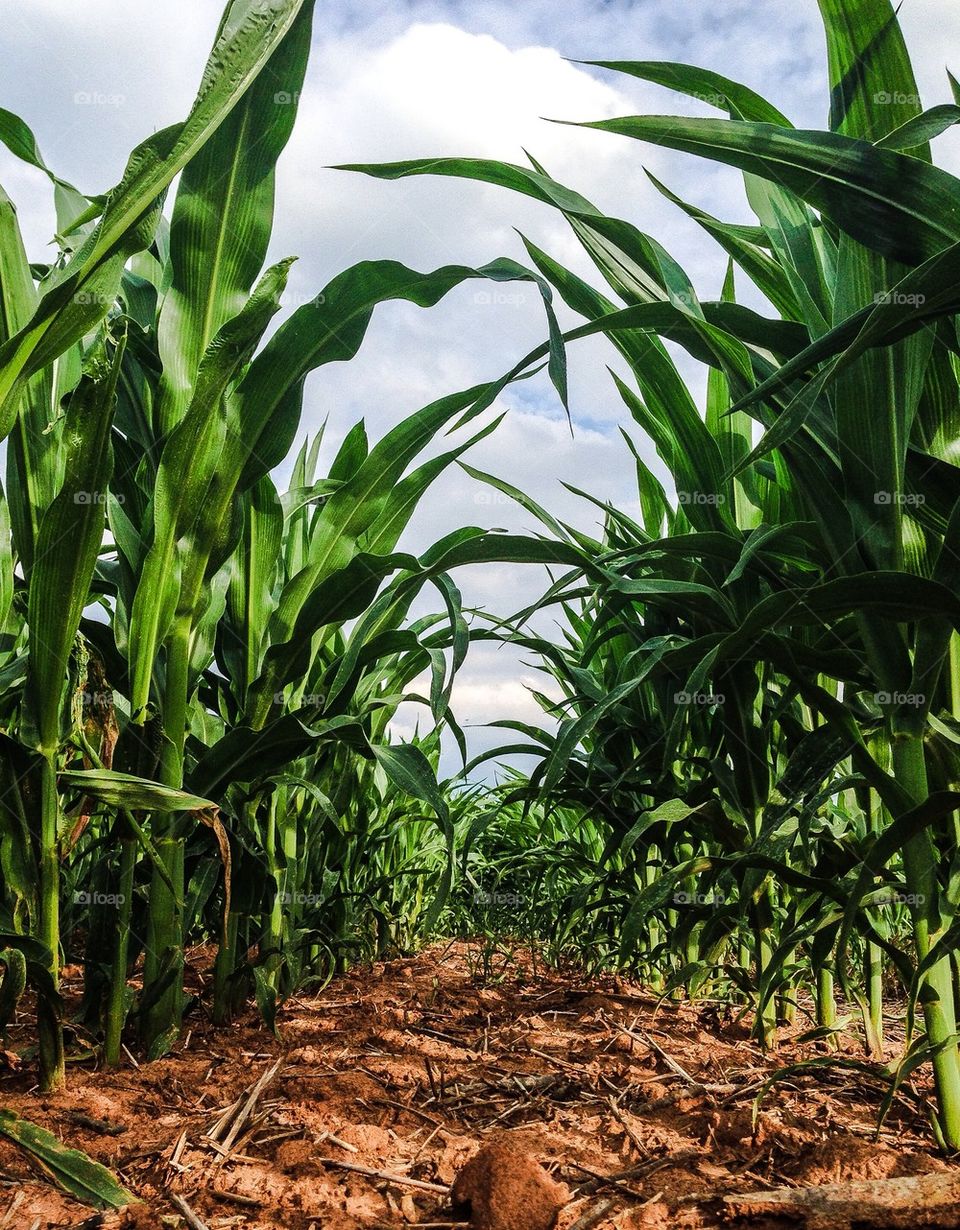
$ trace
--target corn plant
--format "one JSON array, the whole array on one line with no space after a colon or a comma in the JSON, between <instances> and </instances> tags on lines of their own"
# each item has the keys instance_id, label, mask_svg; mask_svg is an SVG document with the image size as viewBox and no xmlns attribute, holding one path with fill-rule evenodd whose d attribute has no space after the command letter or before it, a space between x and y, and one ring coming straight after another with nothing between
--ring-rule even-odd
<instances>
[{"instance_id":1,"label":"corn plant","mask_svg":"<svg viewBox=\"0 0 960 1230\"><path fill-rule=\"evenodd\" d=\"M143 989L135 1010L147 1055L166 1051L181 1025L185 939L204 932L206 904L215 890L221 910L221 984L234 972L237 909L233 909L231 863L243 851L276 880L285 834L276 801L304 807L299 783L276 776L309 755L307 790L331 796L328 774L345 772L333 743L379 765L398 789L426 804L448 834L443 888L450 881L450 812L423 751L389 744L384 723L415 669L431 668L433 719L441 721L467 635L449 568L486 559L543 555L545 548L471 529L454 532L419 559L396 551L397 540L425 489L471 442L408 469L441 431L476 417L529 365L527 359L496 381L436 400L369 449L361 426L351 432L324 481L303 461L284 508L269 477L298 437L305 379L312 371L355 354L377 303L396 298L430 307L466 278L534 279L542 291L551 331L550 373L563 394L563 354L546 280L511 261L418 273L392 261L365 262L348 269L263 339L281 304L291 260L263 269L275 204L275 167L294 122L311 40L313 0L231 0L223 15L193 108L184 122L151 136L133 151L121 182L108 194L86 197L49 170L23 120L0 111L0 138L11 152L49 174L57 203L59 255L49 268L28 263L11 201L0 194L0 437L9 436L6 494L0 501L0 559L3 944L22 952L39 997L41 1084L51 1090L63 1082L64 1048L59 978L65 904L68 936L87 936L83 1019L102 1034L106 1062L117 1063L131 1000L126 978L142 956ZM409 622L409 602L427 581L443 596L444 626ZM270 910L263 922L263 948L275 946L285 921ZM95 876L94 901L64 900L65 892L90 897L80 877ZM169 218L163 212L166 190L180 177ZM278 568L278 540L289 536Z\"/></svg>"},{"instance_id":2,"label":"corn plant","mask_svg":"<svg viewBox=\"0 0 960 1230\"><path fill-rule=\"evenodd\" d=\"M946 746L955 739L957 593L956 344L957 179L932 164L929 142L958 118L953 105L924 112L896 16L888 0L820 0L827 39L832 108L828 132L802 131L756 93L713 72L680 64L606 62L601 66L717 102L729 119L632 116L587 125L740 168L757 225L726 224L660 186L666 197L702 225L762 294L776 315L764 317L729 300L703 302L680 266L656 241L626 221L609 217L541 169L456 158L356 168L388 179L423 173L465 176L505 186L560 209L620 302L612 302L530 244L530 255L566 301L589 321L578 333L605 332L629 364L637 388L622 386L627 408L668 462L684 515L618 570L608 589L658 612L665 607L686 623L682 643L662 648L658 663L685 676L687 693L712 688L733 698L712 724L722 748L714 790L746 825L755 866L786 878L791 868L766 850L790 809L763 807L771 776L765 753L761 690L771 669L805 711L807 738L832 739L882 808L839 893L818 876L814 887L832 903L804 921L808 938L828 932L841 976L851 936L858 927L898 965L913 1005L921 1004L926 1036L919 1052L932 1062L937 1094L936 1131L947 1148L960 1148L960 1065L955 1034L956 772ZM871 926L866 907L878 875L900 858L911 909L913 966ZM684 386L661 339L676 342L715 371L711 395L730 396L732 405L701 410ZM607 696L565 731L560 743L570 755L614 697ZM681 751L687 720L670 721L666 757ZM698 869L695 858L678 863L653 897ZM750 886L754 908L769 894L762 883ZM654 621L646 657L658 653ZM640 501L649 505L651 484L645 477Z\"/></svg>"}]
</instances>

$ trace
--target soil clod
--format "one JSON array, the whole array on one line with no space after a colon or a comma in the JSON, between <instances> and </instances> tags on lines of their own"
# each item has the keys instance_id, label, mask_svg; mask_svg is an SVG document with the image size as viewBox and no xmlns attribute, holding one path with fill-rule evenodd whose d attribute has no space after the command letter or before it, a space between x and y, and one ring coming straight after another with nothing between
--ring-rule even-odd
<instances>
[{"instance_id":1,"label":"soil clod","mask_svg":"<svg viewBox=\"0 0 960 1230\"><path fill-rule=\"evenodd\" d=\"M466 1163L451 1189L455 1213L469 1211L471 1230L551 1230L559 1211L570 1197L566 1186L556 1182L535 1159L504 1139L484 1146Z\"/></svg>"}]
</instances>

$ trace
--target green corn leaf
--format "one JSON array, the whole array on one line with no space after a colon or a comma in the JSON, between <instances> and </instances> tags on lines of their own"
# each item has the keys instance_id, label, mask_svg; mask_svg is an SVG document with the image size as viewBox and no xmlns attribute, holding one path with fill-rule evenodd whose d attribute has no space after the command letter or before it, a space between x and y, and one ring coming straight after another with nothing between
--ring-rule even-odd
<instances>
[{"instance_id":1,"label":"green corn leaf","mask_svg":"<svg viewBox=\"0 0 960 1230\"><path fill-rule=\"evenodd\" d=\"M476 444L494 432L505 417L500 414L478 432L458 446L429 460L396 483L382 506L374 523L362 536L360 540L364 550L371 553L379 553L393 550L423 496L431 484L454 462Z\"/></svg>"},{"instance_id":2,"label":"green corn leaf","mask_svg":"<svg viewBox=\"0 0 960 1230\"><path fill-rule=\"evenodd\" d=\"M34 134L26 123L18 116L4 108L0 108L0 139L10 152L23 161L45 173L53 184L62 186L72 192L77 192L67 181L61 180L48 166L41 153Z\"/></svg>"},{"instance_id":3,"label":"green corn leaf","mask_svg":"<svg viewBox=\"0 0 960 1230\"><path fill-rule=\"evenodd\" d=\"M802 308L788 276L777 261L753 238L744 237L742 226L722 222L695 206L683 201L667 188L648 171L647 176L660 193L702 226L741 267L784 317L795 320L803 319Z\"/></svg>"},{"instance_id":4,"label":"green corn leaf","mask_svg":"<svg viewBox=\"0 0 960 1230\"><path fill-rule=\"evenodd\" d=\"M232 511L234 491L224 459L230 448L227 419L222 402L278 309L291 261L283 261L266 272L241 312L221 326L201 361L189 410L167 438L160 459L153 510L154 540L145 560L131 614L130 645L133 713L145 712L156 655L178 610L196 620L205 597L203 588L208 572L208 561L217 549L226 516ZM234 451L247 445L234 443Z\"/></svg>"},{"instance_id":5,"label":"green corn leaf","mask_svg":"<svg viewBox=\"0 0 960 1230\"><path fill-rule=\"evenodd\" d=\"M551 345L544 350L551 356L551 374L563 397L565 386L565 356L549 309L549 285L515 262L502 259L477 269L453 265L423 275L391 260L359 263L338 276L310 303L304 304L281 326L257 356L239 388L236 416L238 438L249 442L241 486L245 487L282 461L297 431L303 378L325 363L347 360L357 353L376 305L393 299L405 300L422 307L432 306L462 281L475 278L499 281L537 280L550 316Z\"/></svg>"},{"instance_id":6,"label":"green corn leaf","mask_svg":"<svg viewBox=\"0 0 960 1230\"><path fill-rule=\"evenodd\" d=\"M26 385L21 409L12 431L7 460L7 488L11 520L15 531L18 552L26 574L32 566L39 520L56 493L57 471L57 435L48 429L56 414L53 373L46 369L38 374ZM0 187L0 343L5 342L27 323L35 310L38 298L13 204Z\"/></svg>"},{"instance_id":7,"label":"green corn leaf","mask_svg":"<svg viewBox=\"0 0 960 1230\"><path fill-rule=\"evenodd\" d=\"M216 807L211 800L197 796L136 776L105 769L63 771L58 776L60 786L79 791L111 806L133 811L155 812L164 813L205 810Z\"/></svg>"},{"instance_id":8,"label":"green corn leaf","mask_svg":"<svg viewBox=\"0 0 960 1230\"><path fill-rule=\"evenodd\" d=\"M716 72L680 63L662 61L600 61L583 61L595 67L605 68L663 86L720 109L729 111L733 117L790 127L790 121L775 107L749 88Z\"/></svg>"},{"instance_id":9,"label":"green corn leaf","mask_svg":"<svg viewBox=\"0 0 960 1230\"><path fill-rule=\"evenodd\" d=\"M878 147L902 151L907 150L912 151L922 146L960 122L960 107L950 104L945 104L930 109L904 123L877 142Z\"/></svg>"},{"instance_id":10,"label":"green corn leaf","mask_svg":"<svg viewBox=\"0 0 960 1230\"><path fill-rule=\"evenodd\" d=\"M52 281L29 323L0 348L0 438L8 434L16 413L22 381L86 334L114 302L126 258L151 244L158 219L157 205L172 180L187 165L228 116L257 77L295 21L304 0L231 0L217 35L194 106L186 120L147 139L132 154L120 184L106 196L98 226Z\"/></svg>"},{"instance_id":11,"label":"green corn leaf","mask_svg":"<svg viewBox=\"0 0 960 1230\"><path fill-rule=\"evenodd\" d=\"M321 720L313 712L286 713L258 731L243 725L235 725L216 743L206 750L186 778L191 787L215 798L221 798L228 785L233 781L246 782L263 779L297 759L321 739L354 741L360 730L359 723L352 715Z\"/></svg>"},{"instance_id":12,"label":"green corn leaf","mask_svg":"<svg viewBox=\"0 0 960 1230\"><path fill-rule=\"evenodd\" d=\"M103 358L98 359L69 402L63 435L68 447L62 488L40 522L35 563L29 583L28 624L39 633L30 639L28 686L35 712L41 750L50 757L59 743L60 712L66 679L68 661L87 598L104 530L106 493L112 466L110 433L115 404L115 389L124 348L118 346L111 365Z\"/></svg>"},{"instance_id":13,"label":"green corn leaf","mask_svg":"<svg viewBox=\"0 0 960 1230\"><path fill-rule=\"evenodd\" d=\"M831 93L830 127L835 131L876 142L919 115L921 108L917 85L895 10L889 0L818 0L826 35ZM929 161L929 150L923 152Z\"/></svg>"},{"instance_id":14,"label":"green corn leaf","mask_svg":"<svg viewBox=\"0 0 960 1230\"><path fill-rule=\"evenodd\" d=\"M816 208L860 244L907 264L918 264L960 238L960 197L954 176L916 159L835 133L781 129L771 125L737 121L659 116L637 116L589 123L582 125L714 159L787 187Z\"/></svg>"},{"instance_id":15,"label":"green corn leaf","mask_svg":"<svg viewBox=\"0 0 960 1230\"><path fill-rule=\"evenodd\" d=\"M6 1110L0 1110L0 1133L23 1149L42 1170L62 1189L84 1203L100 1209L119 1209L135 1201L133 1194L119 1184L110 1171L81 1152L67 1147L52 1133Z\"/></svg>"},{"instance_id":16,"label":"green corn leaf","mask_svg":"<svg viewBox=\"0 0 960 1230\"><path fill-rule=\"evenodd\" d=\"M446 801L438 785L434 770L421 750L412 744L371 745L371 749L378 763L392 782L400 789L412 797L428 804L436 815L446 840L447 848L446 866L439 888L429 909L424 924L428 930L435 925L449 895L454 869L454 831Z\"/></svg>"},{"instance_id":17,"label":"green corn leaf","mask_svg":"<svg viewBox=\"0 0 960 1230\"><path fill-rule=\"evenodd\" d=\"M240 313L262 268L272 227L275 191L275 167L294 126L310 45L314 0L308 0L250 88L185 169L179 184L171 222L167 276L170 281L158 323L158 346L163 368L158 415L161 430L168 430L180 420L190 401L201 360L220 328Z\"/></svg>"},{"instance_id":18,"label":"green corn leaf","mask_svg":"<svg viewBox=\"0 0 960 1230\"><path fill-rule=\"evenodd\" d=\"M273 603L272 595L273 581L281 551L284 521L284 510L270 477L264 476L243 496L244 528L240 543L228 562L229 574L226 615L218 655L225 663L230 677L236 681L239 703L245 703L246 690L259 672L267 623Z\"/></svg>"}]
</instances>

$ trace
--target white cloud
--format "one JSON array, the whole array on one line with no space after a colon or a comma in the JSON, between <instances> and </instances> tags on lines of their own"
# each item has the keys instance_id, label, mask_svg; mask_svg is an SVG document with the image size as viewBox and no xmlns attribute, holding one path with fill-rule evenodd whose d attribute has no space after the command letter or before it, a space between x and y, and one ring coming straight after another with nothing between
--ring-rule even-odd
<instances>
[{"instance_id":1,"label":"white cloud","mask_svg":"<svg viewBox=\"0 0 960 1230\"><path fill-rule=\"evenodd\" d=\"M219 20L220 4L175 0L159 5L148 0L85 0L81 6L70 0L32 0L28 6L0 0L3 49L2 105L20 115L32 126L49 165L85 192L101 192L120 179L128 152L151 132L184 118L192 103Z\"/></svg>"}]
</instances>

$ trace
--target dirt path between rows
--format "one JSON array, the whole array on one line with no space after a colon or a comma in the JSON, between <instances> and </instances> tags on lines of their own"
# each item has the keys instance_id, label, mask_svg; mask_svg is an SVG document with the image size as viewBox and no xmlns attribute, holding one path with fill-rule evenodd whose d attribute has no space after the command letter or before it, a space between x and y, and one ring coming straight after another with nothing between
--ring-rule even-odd
<instances>
[{"instance_id":1,"label":"dirt path between rows","mask_svg":"<svg viewBox=\"0 0 960 1230\"><path fill-rule=\"evenodd\" d=\"M280 1015L277 1041L251 1012L227 1030L215 1031L198 1012L174 1056L112 1073L71 1065L68 1093L47 1098L31 1090L31 1070L4 1072L2 1103L115 1169L144 1204L101 1219L45 1182L13 1144L0 1141L0 1230L132 1226L153 1230L354 1230L415 1225L500 1230L629 1230L636 1227L960 1226L960 1201L943 1195L952 1183L960 1196L960 1167L936 1156L917 1100L926 1095L923 1085L906 1086L878 1136L874 1127L884 1088L863 1071L826 1064L793 1074L766 1094L754 1124L754 1097L773 1071L826 1053L788 1040L764 1057L730 1008L661 1001L622 980L549 971L514 953L497 978L478 983L476 951L459 944L433 947L415 958L354 970L315 996L289 1001ZM810 1186L857 1183L862 1189L844 1187L826 1212L794 1206ZM886 1218L863 1213L876 1191L896 1198ZM900 1219L897 1206L925 1203Z\"/></svg>"}]
</instances>

